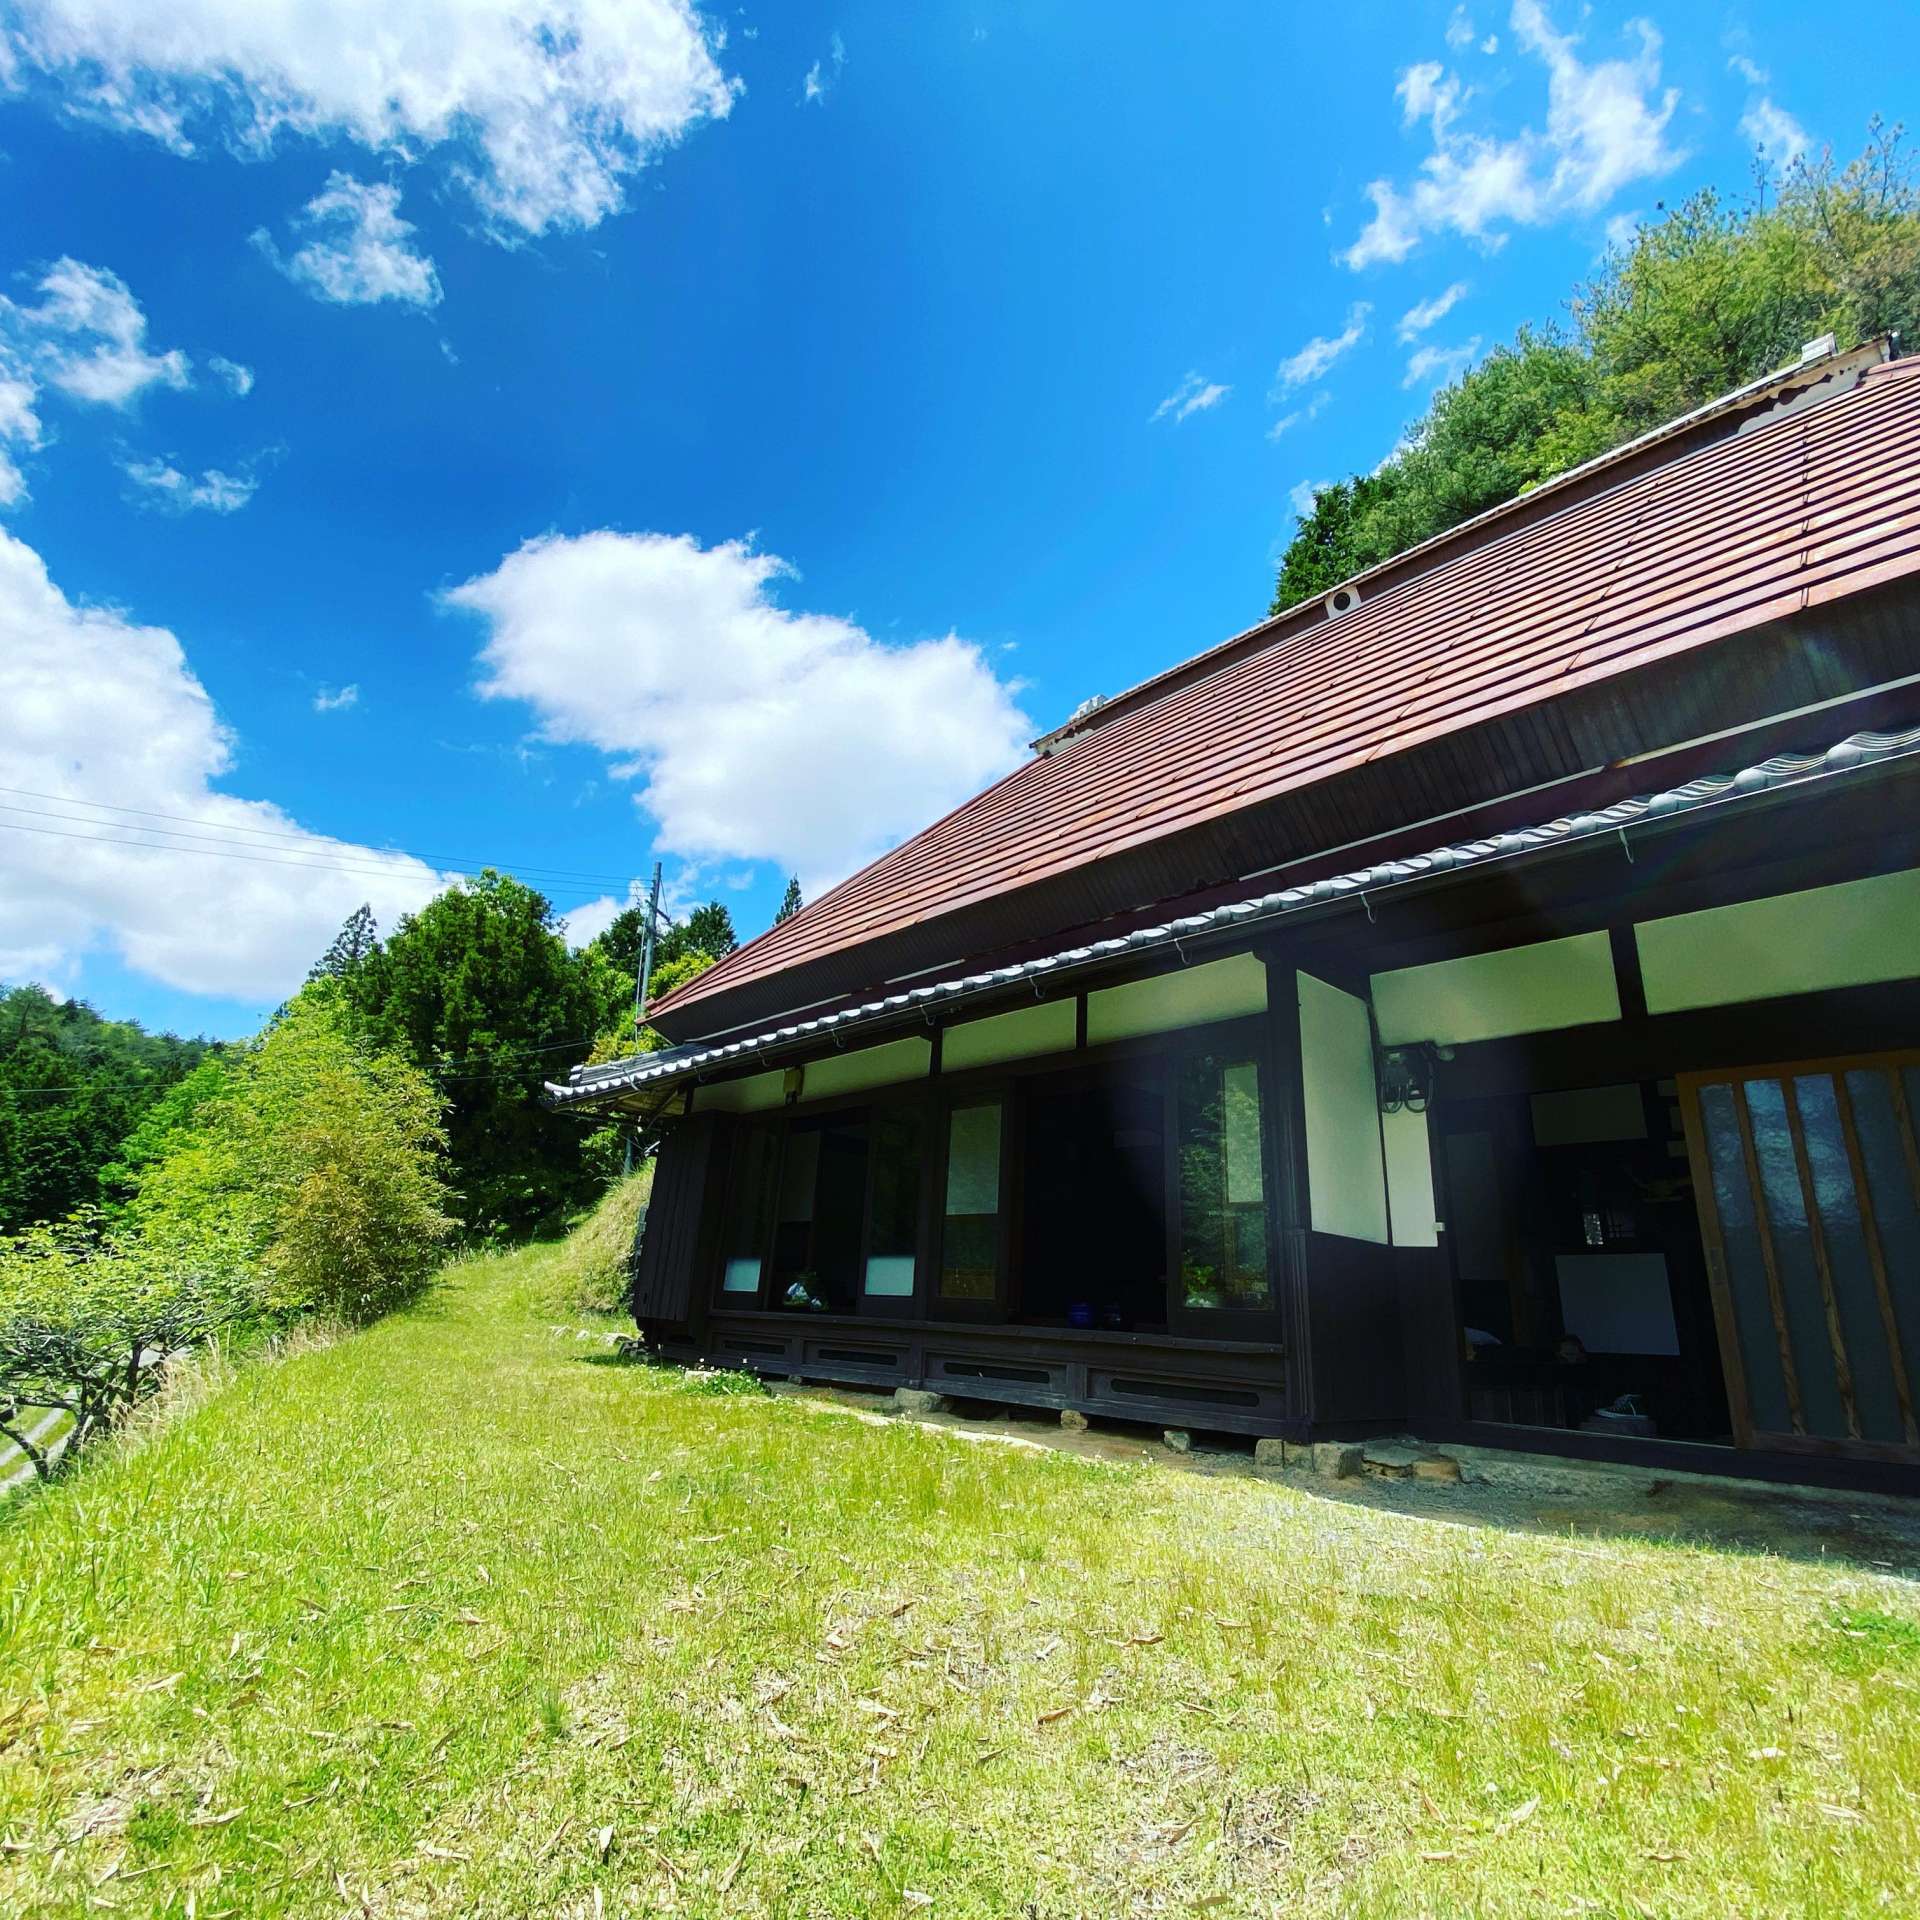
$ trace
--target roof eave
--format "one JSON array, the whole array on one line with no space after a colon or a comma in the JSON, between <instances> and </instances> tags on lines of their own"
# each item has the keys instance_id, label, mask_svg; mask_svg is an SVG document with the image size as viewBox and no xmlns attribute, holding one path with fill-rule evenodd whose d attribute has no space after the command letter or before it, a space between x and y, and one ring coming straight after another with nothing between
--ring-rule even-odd
<instances>
[{"instance_id":1,"label":"roof eave","mask_svg":"<svg viewBox=\"0 0 1920 1920\"><path fill-rule=\"evenodd\" d=\"M812 1055L853 1026L876 1035L900 1026L928 1024L956 1004L975 1010L1025 988L1035 994L1056 978L1083 979L1174 956L1187 965L1189 944L1220 953L1284 925L1290 929L1361 907L1370 913L1383 895L1400 898L1518 863L1543 864L1611 835L1646 837L1833 781L1853 780L1920 759L1920 726L1892 734L1854 733L1817 756L1779 754L1732 774L1712 775L1542 824L1326 878L990 972L942 981L711 1048L676 1049L672 1063L644 1054L594 1070L575 1068L567 1083L546 1083L546 1105L564 1109L591 1102L612 1107L637 1094L677 1088L765 1064L787 1064Z\"/></svg>"}]
</instances>

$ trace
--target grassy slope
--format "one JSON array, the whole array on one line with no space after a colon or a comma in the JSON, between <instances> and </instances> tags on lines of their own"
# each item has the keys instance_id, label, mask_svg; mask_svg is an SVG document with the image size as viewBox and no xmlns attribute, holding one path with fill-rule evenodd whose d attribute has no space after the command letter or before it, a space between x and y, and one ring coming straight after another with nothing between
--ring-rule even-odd
<instances>
[{"instance_id":1,"label":"grassy slope","mask_svg":"<svg viewBox=\"0 0 1920 1920\"><path fill-rule=\"evenodd\" d=\"M1686 1549L1574 1543L1450 1527L1328 1503L1288 1488L1040 1456L767 1398L702 1393L553 1329L554 1256L538 1251L462 1267L429 1306L341 1344L249 1371L160 1434L0 1519L0 1912L192 1912L549 1913L846 1914L1035 1915L1158 1913L1782 1914L1913 1911L1920 1747L1920 1613L1870 1576Z\"/></svg>"}]
</instances>

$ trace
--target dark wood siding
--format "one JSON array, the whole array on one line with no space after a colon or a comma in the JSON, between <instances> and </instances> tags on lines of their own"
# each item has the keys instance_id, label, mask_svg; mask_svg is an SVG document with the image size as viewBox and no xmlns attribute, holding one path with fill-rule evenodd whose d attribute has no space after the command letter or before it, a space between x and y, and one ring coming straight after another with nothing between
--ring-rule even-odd
<instances>
[{"instance_id":1,"label":"dark wood siding","mask_svg":"<svg viewBox=\"0 0 1920 1920\"><path fill-rule=\"evenodd\" d=\"M704 1225L710 1171L721 1166L720 1115L695 1116L680 1121L667 1135L659 1149L650 1204L633 1286L632 1307L637 1324L666 1331L697 1333L696 1319L704 1321Z\"/></svg>"}]
</instances>

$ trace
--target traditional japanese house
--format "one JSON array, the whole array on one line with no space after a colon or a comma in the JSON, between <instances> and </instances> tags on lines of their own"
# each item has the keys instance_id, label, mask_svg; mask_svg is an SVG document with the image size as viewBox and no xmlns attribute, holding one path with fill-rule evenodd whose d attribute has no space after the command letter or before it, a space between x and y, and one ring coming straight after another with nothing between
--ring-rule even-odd
<instances>
[{"instance_id":1,"label":"traditional japanese house","mask_svg":"<svg viewBox=\"0 0 1920 1920\"><path fill-rule=\"evenodd\" d=\"M1771 375L1077 715L1004 779L656 1005L670 1049L572 1072L552 1103L665 1125L633 1310L665 1351L806 1379L897 1385L1185 1427L1309 1438L1387 1431L1734 1470L1920 1481L1920 362L1823 344Z\"/></svg>"}]
</instances>

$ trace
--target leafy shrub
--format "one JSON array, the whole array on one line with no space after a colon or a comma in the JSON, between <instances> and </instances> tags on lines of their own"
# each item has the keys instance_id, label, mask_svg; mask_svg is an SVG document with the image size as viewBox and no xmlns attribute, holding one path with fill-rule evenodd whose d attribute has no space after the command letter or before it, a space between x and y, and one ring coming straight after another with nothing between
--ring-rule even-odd
<instances>
[{"instance_id":1,"label":"leafy shrub","mask_svg":"<svg viewBox=\"0 0 1920 1920\"><path fill-rule=\"evenodd\" d=\"M691 1395L718 1397L751 1396L765 1396L769 1390L759 1377L743 1370L720 1367L690 1368L679 1375L676 1384L677 1391Z\"/></svg>"},{"instance_id":2,"label":"leafy shrub","mask_svg":"<svg viewBox=\"0 0 1920 1920\"><path fill-rule=\"evenodd\" d=\"M168 1361L254 1315L258 1302L231 1275L205 1273L155 1257L149 1250L103 1228L97 1214L86 1211L58 1224L38 1226L0 1241L0 1433L20 1447L43 1478L51 1470L47 1452L29 1438L34 1412L64 1411L73 1419L66 1450L73 1455L159 1390Z\"/></svg>"},{"instance_id":3,"label":"leafy shrub","mask_svg":"<svg viewBox=\"0 0 1920 1920\"><path fill-rule=\"evenodd\" d=\"M440 1097L427 1077L405 1062L357 1043L340 1011L336 990L325 982L304 989L254 1047L237 1057L223 1087L202 1101L139 1178L127 1213L142 1238L159 1256L205 1273L259 1275L266 1308L277 1313L328 1312L356 1322L373 1318L418 1294L458 1223L447 1213Z\"/></svg>"},{"instance_id":4,"label":"leafy shrub","mask_svg":"<svg viewBox=\"0 0 1920 1920\"><path fill-rule=\"evenodd\" d=\"M653 1163L647 1160L631 1175L615 1181L569 1234L562 1247L559 1269L566 1292L565 1306L609 1314L625 1308L629 1297L632 1255L652 1186Z\"/></svg>"}]
</instances>

